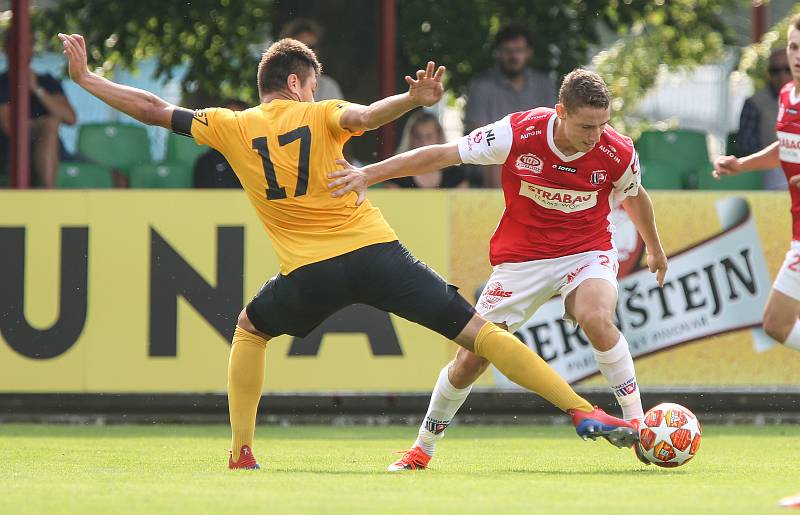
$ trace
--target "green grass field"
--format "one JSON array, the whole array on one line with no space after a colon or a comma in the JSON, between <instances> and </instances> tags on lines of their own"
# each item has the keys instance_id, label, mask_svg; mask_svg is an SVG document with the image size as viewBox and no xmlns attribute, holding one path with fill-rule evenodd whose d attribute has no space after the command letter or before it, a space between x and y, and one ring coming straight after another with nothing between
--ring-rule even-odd
<instances>
[{"instance_id":1,"label":"green grass field","mask_svg":"<svg viewBox=\"0 0 800 515\"><path fill-rule=\"evenodd\" d=\"M776 503L780 497L800 491L797 458L800 454L800 432L797 427L706 426L698 457L684 467L668 470L640 465L629 451L615 449L603 441L581 442L568 426L452 426L428 471L387 474L384 467L396 458L391 452L406 447L415 433L415 427L331 427L307 426L259 428L255 450L263 469L259 471L227 471L228 428L221 426L76 426L0 425L0 514L175 514L179 513L362 514L407 513L445 514L510 513L572 514L756 514L784 512ZM597 511L599 502L608 507Z\"/></svg>"}]
</instances>

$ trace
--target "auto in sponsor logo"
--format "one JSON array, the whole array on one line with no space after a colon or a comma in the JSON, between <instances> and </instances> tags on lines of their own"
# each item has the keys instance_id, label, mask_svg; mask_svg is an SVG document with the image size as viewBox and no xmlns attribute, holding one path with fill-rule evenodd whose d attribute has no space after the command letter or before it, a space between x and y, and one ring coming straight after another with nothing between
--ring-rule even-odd
<instances>
[{"instance_id":1,"label":"auto in sponsor logo","mask_svg":"<svg viewBox=\"0 0 800 515\"><path fill-rule=\"evenodd\" d=\"M541 136L544 132L541 130L533 130L534 128L532 125L525 130L530 132L525 132L520 134L520 140L525 140L531 137Z\"/></svg>"},{"instance_id":2,"label":"auto in sponsor logo","mask_svg":"<svg viewBox=\"0 0 800 515\"><path fill-rule=\"evenodd\" d=\"M542 172L544 163L539 157L531 153L526 153L518 156L515 163L516 168L521 171L526 171L538 174Z\"/></svg>"},{"instance_id":3,"label":"auto in sponsor logo","mask_svg":"<svg viewBox=\"0 0 800 515\"><path fill-rule=\"evenodd\" d=\"M573 173L573 174L577 173L577 169L572 167L566 166L567 165L554 164L552 167L558 171L569 173Z\"/></svg>"},{"instance_id":4,"label":"auto in sponsor logo","mask_svg":"<svg viewBox=\"0 0 800 515\"><path fill-rule=\"evenodd\" d=\"M599 145L600 151L607 155L617 163L621 163L621 159L617 156L617 152L615 147L611 145Z\"/></svg>"}]
</instances>

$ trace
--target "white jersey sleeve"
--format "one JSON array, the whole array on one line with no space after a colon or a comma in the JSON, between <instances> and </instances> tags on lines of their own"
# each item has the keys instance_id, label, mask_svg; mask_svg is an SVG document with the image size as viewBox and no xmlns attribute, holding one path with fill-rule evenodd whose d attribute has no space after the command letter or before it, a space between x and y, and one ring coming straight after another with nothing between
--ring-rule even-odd
<instances>
[{"instance_id":1,"label":"white jersey sleeve","mask_svg":"<svg viewBox=\"0 0 800 515\"><path fill-rule=\"evenodd\" d=\"M632 156L631 161L620 178L613 182L614 186L614 199L618 202L622 202L626 197L638 195L639 187L641 184L641 175L640 171L638 154L634 149Z\"/></svg>"},{"instance_id":2,"label":"white jersey sleeve","mask_svg":"<svg viewBox=\"0 0 800 515\"><path fill-rule=\"evenodd\" d=\"M500 120L476 129L458 141L458 147L461 160L466 164L489 165L499 165L505 162L511 150L513 139L510 117L507 116Z\"/></svg>"}]
</instances>

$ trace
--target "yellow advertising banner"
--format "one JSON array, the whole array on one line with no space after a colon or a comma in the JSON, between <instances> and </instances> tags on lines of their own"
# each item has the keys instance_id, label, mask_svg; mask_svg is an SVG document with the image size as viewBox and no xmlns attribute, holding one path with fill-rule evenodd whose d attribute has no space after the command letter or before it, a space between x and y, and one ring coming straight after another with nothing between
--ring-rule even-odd
<instances>
[{"instance_id":1,"label":"yellow advertising banner","mask_svg":"<svg viewBox=\"0 0 800 515\"><path fill-rule=\"evenodd\" d=\"M278 271L278 263L267 237L242 192L221 191L118 191L110 192L2 192L0 196L0 392L224 392L229 344L238 313L264 282ZM265 390L275 392L384 391L425 391L452 354L452 344L438 335L405 320L360 307L328 322L326 332L300 339L284 336L269 342ZM447 275L449 219L445 192L424 192L411 196L379 192L372 196L405 244L441 274Z\"/></svg>"},{"instance_id":2,"label":"yellow advertising banner","mask_svg":"<svg viewBox=\"0 0 800 515\"><path fill-rule=\"evenodd\" d=\"M243 194L237 191L7 192L0 193L0 392L223 392L225 388L229 342L239 311L279 267L265 233ZM789 201L786 193L657 193L653 194L660 233L671 260L668 286L663 293L654 290L651 275L641 268L641 244L624 215L616 220L621 261L619 322L632 347L641 386L793 386L800 375L800 358L760 334L760 309L790 241ZM452 357L454 345L424 328L364 306L355 306L333 316L306 338L281 337L269 342L265 392L429 392L442 365ZM369 195L412 252L456 285L470 301L489 276L488 243L504 207L500 191L374 191ZM603 386L579 332L569 333L561 326L558 298L542 308L517 334L572 383ZM514 388L494 370L481 377L480 387Z\"/></svg>"}]
</instances>

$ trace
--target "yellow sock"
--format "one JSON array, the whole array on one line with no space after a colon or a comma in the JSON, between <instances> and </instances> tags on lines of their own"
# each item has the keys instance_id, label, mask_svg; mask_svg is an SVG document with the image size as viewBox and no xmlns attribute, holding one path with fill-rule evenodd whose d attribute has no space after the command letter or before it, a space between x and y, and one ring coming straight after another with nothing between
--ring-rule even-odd
<instances>
[{"instance_id":1,"label":"yellow sock","mask_svg":"<svg viewBox=\"0 0 800 515\"><path fill-rule=\"evenodd\" d=\"M593 410L591 404L581 397L539 356L510 333L488 321L480 330L474 344L476 354L487 359L508 378L515 383L538 394L565 412L571 409L577 409L588 412Z\"/></svg>"},{"instance_id":2,"label":"yellow sock","mask_svg":"<svg viewBox=\"0 0 800 515\"><path fill-rule=\"evenodd\" d=\"M266 351L267 340L236 326L230 354L228 373L228 396L230 420L232 433L232 449L235 461L239 459L239 451L244 444L253 447L257 408L262 394L265 373Z\"/></svg>"}]
</instances>

